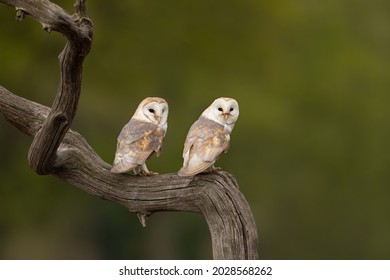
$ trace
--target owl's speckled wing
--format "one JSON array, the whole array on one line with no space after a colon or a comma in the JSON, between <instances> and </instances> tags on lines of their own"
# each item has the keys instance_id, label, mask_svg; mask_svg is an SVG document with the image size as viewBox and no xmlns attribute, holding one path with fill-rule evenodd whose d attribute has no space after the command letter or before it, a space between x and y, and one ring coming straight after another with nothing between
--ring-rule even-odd
<instances>
[{"instance_id":1,"label":"owl's speckled wing","mask_svg":"<svg viewBox=\"0 0 390 280\"><path fill-rule=\"evenodd\" d=\"M165 131L154 124L145 122L135 119L131 119L123 128L118 138L117 146L117 150L115 155L114 164L111 171L115 173L122 173L133 169L145 163L146 160L155 152L159 155L165 134Z\"/></svg>"},{"instance_id":2,"label":"owl's speckled wing","mask_svg":"<svg viewBox=\"0 0 390 280\"><path fill-rule=\"evenodd\" d=\"M222 153L227 151L229 147L230 137L229 133L227 133L223 126L211 120L201 117L191 126L187 136L183 153L184 162L183 167L179 170L179 175L190 176L200 173L215 163L215 162Z\"/></svg>"}]
</instances>

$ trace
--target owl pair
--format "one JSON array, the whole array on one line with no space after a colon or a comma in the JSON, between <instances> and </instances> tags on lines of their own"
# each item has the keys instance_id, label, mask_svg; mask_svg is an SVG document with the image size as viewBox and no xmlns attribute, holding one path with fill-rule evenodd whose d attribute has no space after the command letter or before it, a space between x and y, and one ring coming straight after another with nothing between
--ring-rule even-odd
<instances>
[{"instance_id":1,"label":"owl pair","mask_svg":"<svg viewBox=\"0 0 390 280\"><path fill-rule=\"evenodd\" d=\"M147 170L146 161L154 152L159 156L165 135L167 130L168 104L164 99L156 97L148 97L141 102L130 120L123 128L118 138L117 147L113 166L110 172L117 173L123 173L132 170L138 175L149 175L158 174ZM235 99L222 97L217 99L204 111L196 122L191 127L187 135L184 147L183 156L184 160L183 167L179 170L178 175L183 176L192 176L211 168L211 171L218 171L213 165L219 157L228 150L230 141L230 134L239 115L239 106Z\"/></svg>"}]
</instances>

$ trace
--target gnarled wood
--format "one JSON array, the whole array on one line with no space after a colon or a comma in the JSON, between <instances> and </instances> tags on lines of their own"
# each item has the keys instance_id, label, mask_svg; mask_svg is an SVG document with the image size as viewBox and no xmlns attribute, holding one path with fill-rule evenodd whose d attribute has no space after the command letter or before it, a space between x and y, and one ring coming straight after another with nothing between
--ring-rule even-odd
<instances>
[{"instance_id":1,"label":"gnarled wood","mask_svg":"<svg viewBox=\"0 0 390 280\"><path fill-rule=\"evenodd\" d=\"M57 31L63 34L67 39L67 44L59 57L61 69L61 79L57 94L49 114L39 131L35 135L29 150L29 164L32 169L39 174L50 174L56 155L57 149L68 130L75 115L80 94L82 74L82 68L83 60L90 50L92 41L92 23L86 16L85 0L77 0L75 6L75 14L71 16L66 13L63 9L49 1L44 0L36 1L18 1L2 0L1 2L14 6L17 11L17 19L23 19L25 15L29 15L41 23L46 31Z\"/></svg>"},{"instance_id":2,"label":"gnarled wood","mask_svg":"<svg viewBox=\"0 0 390 280\"><path fill-rule=\"evenodd\" d=\"M30 15L43 24L44 28L61 32L67 37L68 41L60 60L62 77L57 96L51 109L13 94L0 85L0 110L7 120L27 135L34 138L30 151L30 165L39 174L51 174L93 195L120 204L137 214L144 225L148 216L159 211L185 211L201 213L205 217L211 233L213 248L213 258L218 259L257 259L257 234L255 222L249 206L239 189L234 177L225 172L198 175L193 177L181 177L176 174L166 174L157 176L141 177L124 174L114 174L110 172L111 166L101 159L81 135L68 129L76 111L81 82L82 63L90 48L92 29L90 21L86 18L84 1L76 1L76 16L69 16L59 7L45 0L27 1L0 0L2 2L16 7L18 19Z\"/></svg>"}]
</instances>

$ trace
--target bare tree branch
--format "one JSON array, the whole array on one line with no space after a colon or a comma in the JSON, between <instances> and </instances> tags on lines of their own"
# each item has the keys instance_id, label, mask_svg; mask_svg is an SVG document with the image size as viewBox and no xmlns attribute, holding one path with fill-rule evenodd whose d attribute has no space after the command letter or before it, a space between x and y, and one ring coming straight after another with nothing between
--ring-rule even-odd
<instances>
[{"instance_id":1,"label":"bare tree branch","mask_svg":"<svg viewBox=\"0 0 390 280\"><path fill-rule=\"evenodd\" d=\"M92 23L86 16L85 0L77 0L75 5L76 9L76 13L72 16L67 14L63 9L49 1L44 0L36 1L18 1L2 0L1 2L14 6L17 11L17 19L23 19L27 14L42 24L45 30L49 32L53 30L62 33L67 39L67 43L63 51L60 55L61 79L57 94L53 104L52 109L42 127L35 136L29 150L29 164L31 168L39 174L50 174L56 155L57 149L68 130L75 115L80 94L82 74L82 64L91 47L92 39Z\"/></svg>"},{"instance_id":2,"label":"bare tree branch","mask_svg":"<svg viewBox=\"0 0 390 280\"><path fill-rule=\"evenodd\" d=\"M201 213L205 217L211 233L213 248L213 258L218 259L257 259L257 232L255 222L249 206L239 189L236 181L233 176L225 172L198 175L193 177L181 177L176 174L166 174L157 176L141 177L124 174L114 174L110 172L111 166L102 160L79 133L68 129L76 112L81 85L82 64L91 47L92 35L92 23L86 16L85 1L77 0L75 5L76 13L70 17L62 8L46 0L22 1L0 0L2 2L17 8L17 18L22 19L26 14L41 22L46 31L54 30L64 34L68 41L60 57L61 71L61 81L55 100L51 109L13 94L0 85L0 111L8 121L33 139L29 154L29 165L39 174L51 174L76 186L90 194L122 205L132 212L138 213L141 222L145 227L147 217L158 211L185 211Z\"/></svg>"}]
</instances>

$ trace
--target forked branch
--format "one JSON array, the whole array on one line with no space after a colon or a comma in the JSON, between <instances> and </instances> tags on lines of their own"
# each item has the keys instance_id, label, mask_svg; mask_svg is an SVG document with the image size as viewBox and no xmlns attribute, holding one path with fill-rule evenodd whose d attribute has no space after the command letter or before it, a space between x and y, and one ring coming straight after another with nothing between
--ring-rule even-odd
<instances>
[{"instance_id":1,"label":"forked branch","mask_svg":"<svg viewBox=\"0 0 390 280\"><path fill-rule=\"evenodd\" d=\"M46 0L32 1L21 1L2 0L0 1L16 7L16 18L20 20L26 15L30 16L35 19L43 25L44 30L49 31L57 31L63 34L67 38L67 43L63 51L60 55L61 79L57 94L49 114L41 128L35 135L29 150L29 164L32 169L39 174L50 174L56 155L57 149L68 130L75 115L80 94L83 62L91 47L92 39L92 23L86 16L86 8L84 0L77 0L75 6L75 15L69 15L60 7Z\"/></svg>"},{"instance_id":2,"label":"forked branch","mask_svg":"<svg viewBox=\"0 0 390 280\"><path fill-rule=\"evenodd\" d=\"M23 1L0 0L16 8L18 20L28 15L40 22L47 31L58 31L67 38L67 43L60 57L61 71L61 80L57 94L51 109L13 94L6 89L0 86L0 111L8 121L33 139L29 154L29 165L39 174L51 174L76 186L90 194L119 204L136 213L144 226L148 216L158 211L186 211L200 213L205 217L211 233L213 248L213 258L218 259L257 259L257 232L255 222L249 206L239 189L234 177L225 172L189 177L180 177L176 174L166 174L157 176L141 177L124 174L114 174L110 172L111 166L101 159L80 134L69 129L77 108L81 85L82 64L91 47L92 37L92 23L86 16L85 1L76 0L74 15L69 15L61 8L47 0Z\"/></svg>"}]
</instances>

